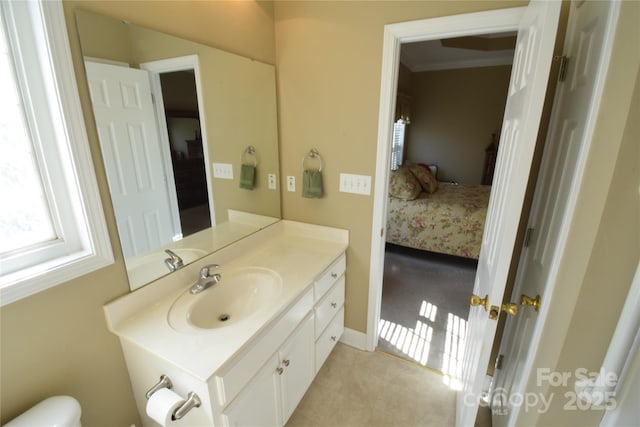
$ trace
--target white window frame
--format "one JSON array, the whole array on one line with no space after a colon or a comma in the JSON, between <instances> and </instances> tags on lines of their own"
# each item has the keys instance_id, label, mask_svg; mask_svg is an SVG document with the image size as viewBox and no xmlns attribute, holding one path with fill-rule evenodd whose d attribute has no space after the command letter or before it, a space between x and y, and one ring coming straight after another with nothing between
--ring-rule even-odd
<instances>
[{"instance_id":1,"label":"white window frame","mask_svg":"<svg viewBox=\"0 0 640 427\"><path fill-rule=\"evenodd\" d=\"M7 40L14 57L16 74L21 90L27 124L31 131L38 164L43 176L45 193L49 203L57 238L27 250L20 251L0 259L0 307L10 303L112 264L114 260L89 146L71 56L62 3L58 0L32 0L28 1L2 1L0 5L7 32Z\"/></svg>"},{"instance_id":2,"label":"white window frame","mask_svg":"<svg viewBox=\"0 0 640 427\"><path fill-rule=\"evenodd\" d=\"M405 136L407 121L400 119L393 123L393 140L391 146L391 170L396 170L403 164L404 158L404 152Z\"/></svg>"}]
</instances>

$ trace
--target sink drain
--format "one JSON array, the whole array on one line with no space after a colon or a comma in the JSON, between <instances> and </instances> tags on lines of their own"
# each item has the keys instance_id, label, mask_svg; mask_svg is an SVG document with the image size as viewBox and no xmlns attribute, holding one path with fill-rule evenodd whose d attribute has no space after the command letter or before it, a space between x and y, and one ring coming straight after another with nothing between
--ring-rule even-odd
<instances>
[{"instance_id":1,"label":"sink drain","mask_svg":"<svg viewBox=\"0 0 640 427\"><path fill-rule=\"evenodd\" d=\"M223 314L218 317L218 319L219 321L224 322L228 320L229 320L230 316L227 314Z\"/></svg>"}]
</instances>

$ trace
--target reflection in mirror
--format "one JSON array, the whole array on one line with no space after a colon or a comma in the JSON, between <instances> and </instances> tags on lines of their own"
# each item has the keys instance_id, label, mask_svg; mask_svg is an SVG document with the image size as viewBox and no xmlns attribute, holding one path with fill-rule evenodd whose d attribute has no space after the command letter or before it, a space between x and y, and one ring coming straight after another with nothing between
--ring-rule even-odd
<instances>
[{"instance_id":1,"label":"reflection in mirror","mask_svg":"<svg viewBox=\"0 0 640 427\"><path fill-rule=\"evenodd\" d=\"M206 184L207 180L199 112L195 75L195 69L188 69L159 73L160 92L162 96L162 102L157 101L159 109L164 109L165 122L171 163L175 185L181 230L184 237L212 226L212 218Z\"/></svg>"},{"instance_id":2,"label":"reflection in mirror","mask_svg":"<svg viewBox=\"0 0 640 427\"><path fill-rule=\"evenodd\" d=\"M100 145L131 289L135 289L242 238L278 220L280 216L279 190L267 186L267 176L279 172L278 158L274 67L217 49L86 11L76 11L76 17L87 77ZM243 154L249 146L254 147L255 179L251 185L239 187Z\"/></svg>"}]
</instances>

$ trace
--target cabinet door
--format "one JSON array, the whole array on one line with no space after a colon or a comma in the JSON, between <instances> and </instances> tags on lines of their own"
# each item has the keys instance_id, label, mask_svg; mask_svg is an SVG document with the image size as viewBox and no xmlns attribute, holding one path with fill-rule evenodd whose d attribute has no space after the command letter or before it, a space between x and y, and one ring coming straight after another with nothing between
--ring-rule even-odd
<instances>
[{"instance_id":1,"label":"cabinet door","mask_svg":"<svg viewBox=\"0 0 640 427\"><path fill-rule=\"evenodd\" d=\"M284 343L279 352L281 367L282 368L280 377L281 381L282 395L283 421L286 423L305 393L312 381L315 373L314 368L315 363L314 338L314 318L310 314L302 323L289 339Z\"/></svg>"},{"instance_id":2,"label":"cabinet door","mask_svg":"<svg viewBox=\"0 0 640 427\"><path fill-rule=\"evenodd\" d=\"M278 354L274 354L240 393L224 412L228 426L238 427L247 426L262 426L267 427L282 426L279 395L280 395L280 376L277 371L279 366Z\"/></svg>"}]
</instances>

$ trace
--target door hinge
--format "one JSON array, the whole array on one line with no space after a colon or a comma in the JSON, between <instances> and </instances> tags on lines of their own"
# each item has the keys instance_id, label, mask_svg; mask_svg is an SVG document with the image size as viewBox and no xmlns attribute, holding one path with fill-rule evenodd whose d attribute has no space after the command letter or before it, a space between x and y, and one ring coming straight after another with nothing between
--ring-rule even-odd
<instances>
[{"instance_id":1,"label":"door hinge","mask_svg":"<svg viewBox=\"0 0 640 427\"><path fill-rule=\"evenodd\" d=\"M528 228L527 229L525 233L523 245L525 247L529 247L534 230L534 228L530 228L532 227Z\"/></svg>"},{"instance_id":2,"label":"door hinge","mask_svg":"<svg viewBox=\"0 0 640 427\"><path fill-rule=\"evenodd\" d=\"M496 359L495 368L499 370L502 369L503 362L504 358L504 355L500 354Z\"/></svg>"},{"instance_id":3,"label":"door hinge","mask_svg":"<svg viewBox=\"0 0 640 427\"><path fill-rule=\"evenodd\" d=\"M380 237L383 237L384 235L384 228L381 228L380 233Z\"/></svg>"},{"instance_id":4,"label":"door hinge","mask_svg":"<svg viewBox=\"0 0 640 427\"><path fill-rule=\"evenodd\" d=\"M564 56L555 56L554 59L560 61L560 64L558 74L558 81L563 83L566 79L567 70L569 59L568 57L563 55Z\"/></svg>"},{"instance_id":5,"label":"door hinge","mask_svg":"<svg viewBox=\"0 0 640 427\"><path fill-rule=\"evenodd\" d=\"M153 93L150 93L151 97L151 101L153 105L154 104L155 106L156 101L155 103L155 98Z\"/></svg>"}]
</instances>

